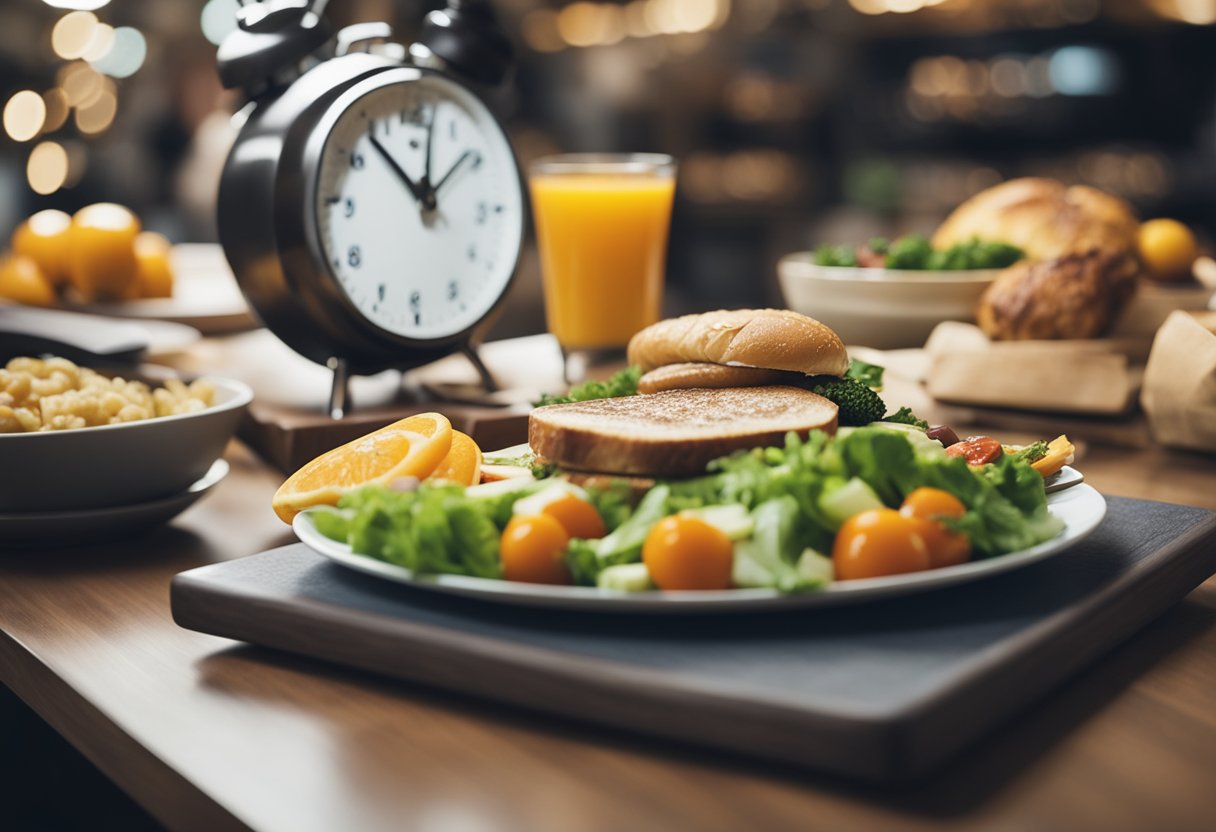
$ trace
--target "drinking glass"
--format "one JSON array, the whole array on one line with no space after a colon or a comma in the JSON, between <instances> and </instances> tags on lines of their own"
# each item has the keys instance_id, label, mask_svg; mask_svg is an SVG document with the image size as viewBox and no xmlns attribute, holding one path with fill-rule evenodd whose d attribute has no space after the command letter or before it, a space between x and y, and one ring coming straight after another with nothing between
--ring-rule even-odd
<instances>
[{"instance_id":1,"label":"drinking glass","mask_svg":"<svg viewBox=\"0 0 1216 832\"><path fill-rule=\"evenodd\" d=\"M658 154L566 154L539 159L529 167L529 180L540 258L548 329L561 346L567 383L580 380L590 363L607 358L619 358L632 335L660 319L667 243L675 184L676 162L669 156Z\"/></svg>"}]
</instances>

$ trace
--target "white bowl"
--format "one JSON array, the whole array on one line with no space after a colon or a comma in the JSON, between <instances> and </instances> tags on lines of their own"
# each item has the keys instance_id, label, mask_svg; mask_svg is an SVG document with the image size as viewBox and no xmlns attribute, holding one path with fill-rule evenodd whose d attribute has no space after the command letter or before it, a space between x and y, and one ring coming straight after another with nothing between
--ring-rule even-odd
<instances>
[{"instance_id":1,"label":"white bowl","mask_svg":"<svg viewBox=\"0 0 1216 832\"><path fill-rule=\"evenodd\" d=\"M119 424L60 431L0 434L0 513L27 511L66 511L128 505L172 496L183 492L203 477L224 450L254 394L246 384L231 379L207 378L215 390L215 404L201 411Z\"/></svg>"},{"instance_id":2,"label":"white bowl","mask_svg":"<svg viewBox=\"0 0 1216 832\"><path fill-rule=\"evenodd\" d=\"M886 349L922 346L932 329L943 320L975 321L975 309L982 294L1002 270L925 271L817 266L811 252L798 252L782 258L778 265L778 276L787 307L797 312L811 316L835 330L846 344Z\"/></svg>"}]
</instances>

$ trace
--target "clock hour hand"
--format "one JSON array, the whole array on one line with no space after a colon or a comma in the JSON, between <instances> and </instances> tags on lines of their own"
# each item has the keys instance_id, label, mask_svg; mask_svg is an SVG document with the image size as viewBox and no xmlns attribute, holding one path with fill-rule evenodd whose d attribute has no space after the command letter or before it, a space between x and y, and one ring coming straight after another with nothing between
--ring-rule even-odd
<instances>
[{"instance_id":1,"label":"clock hour hand","mask_svg":"<svg viewBox=\"0 0 1216 832\"><path fill-rule=\"evenodd\" d=\"M470 148L464 152L434 186L432 190L436 194L443 186L457 171L466 161L473 158L480 160L480 154Z\"/></svg>"},{"instance_id":2,"label":"clock hour hand","mask_svg":"<svg viewBox=\"0 0 1216 832\"><path fill-rule=\"evenodd\" d=\"M396 161L388 152L375 136L369 136L369 140L374 148L383 158L405 185L417 202L424 205L424 207L429 207L429 203L433 203L433 197L410 178Z\"/></svg>"}]
</instances>

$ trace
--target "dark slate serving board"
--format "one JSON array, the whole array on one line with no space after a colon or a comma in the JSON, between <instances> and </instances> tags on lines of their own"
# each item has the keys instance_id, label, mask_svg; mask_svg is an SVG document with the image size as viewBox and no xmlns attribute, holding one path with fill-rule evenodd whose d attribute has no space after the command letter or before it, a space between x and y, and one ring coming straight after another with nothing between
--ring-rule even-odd
<instances>
[{"instance_id":1,"label":"dark slate serving board","mask_svg":"<svg viewBox=\"0 0 1216 832\"><path fill-rule=\"evenodd\" d=\"M329 563L299 544L182 573L172 583L172 613L181 626L579 719L861 777L895 779L921 775L1151 620L1216 571L1216 514L1201 509L1110 497L1108 516L1092 537L1057 557L977 582L892 600L795 612L668 617L539 611L451 597L389 583Z\"/></svg>"}]
</instances>

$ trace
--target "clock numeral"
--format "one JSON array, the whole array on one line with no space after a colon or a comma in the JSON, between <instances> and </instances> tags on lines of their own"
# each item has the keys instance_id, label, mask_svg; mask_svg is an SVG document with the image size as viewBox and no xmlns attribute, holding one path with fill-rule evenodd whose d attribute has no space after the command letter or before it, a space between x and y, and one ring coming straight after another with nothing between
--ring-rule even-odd
<instances>
[{"instance_id":1,"label":"clock numeral","mask_svg":"<svg viewBox=\"0 0 1216 832\"><path fill-rule=\"evenodd\" d=\"M359 246L351 246L348 251L347 262L353 268L359 268L361 265L361 252Z\"/></svg>"},{"instance_id":2,"label":"clock numeral","mask_svg":"<svg viewBox=\"0 0 1216 832\"><path fill-rule=\"evenodd\" d=\"M351 156L350 163L352 169L363 169L365 162L362 153L357 152L353 152Z\"/></svg>"},{"instance_id":3,"label":"clock numeral","mask_svg":"<svg viewBox=\"0 0 1216 832\"><path fill-rule=\"evenodd\" d=\"M415 290L410 295L409 302L413 315L415 325L420 325L421 321L421 296L419 291Z\"/></svg>"},{"instance_id":4,"label":"clock numeral","mask_svg":"<svg viewBox=\"0 0 1216 832\"><path fill-rule=\"evenodd\" d=\"M488 206L484 201L478 203L476 211L476 222L479 226L485 224L488 216Z\"/></svg>"},{"instance_id":5,"label":"clock numeral","mask_svg":"<svg viewBox=\"0 0 1216 832\"><path fill-rule=\"evenodd\" d=\"M477 170L481 167L482 161L482 155L479 153L473 157L471 165L472 170Z\"/></svg>"},{"instance_id":6,"label":"clock numeral","mask_svg":"<svg viewBox=\"0 0 1216 832\"><path fill-rule=\"evenodd\" d=\"M449 129L450 139L454 141L457 139L457 123L454 119L449 124Z\"/></svg>"},{"instance_id":7,"label":"clock numeral","mask_svg":"<svg viewBox=\"0 0 1216 832\"><path fill-rule=\"evenodd\" d=\"M477 253L475 245L470 245L467 250L467 256L470 261L475 261Z\"/></svg>"},{"instance_id":8,"label":"clock numeral","mask_svg":"<svg viewBox=\"0 0 1216 832\"><path fill-rule=\"evenodd\" d=\"M447 298L450 302L456 300L459 296L459 285L457 281L453 280L448 282L447 293Z\"/></svg>"},{"instance_id":9,"label":"clock numeral","mask_svg":"<svg viewBox=\"0 0 1216 832\"><path fill-rule=\"evenodd\" d=\"M386 290L386 285L382 283L378 285L378 299L381 303L385 300Z\"/></svg>"},{"instance_id":10,"label":"clock numeral","mask_svg":"<svg viewBox=\"0 0 1216 832\"><path fill-rule=\"evenodd\" d=\"M355 212L355 203L353 198L347 197L344 201L343 213L346 218L352 218Z\"/></svg>"}]
</instances>

